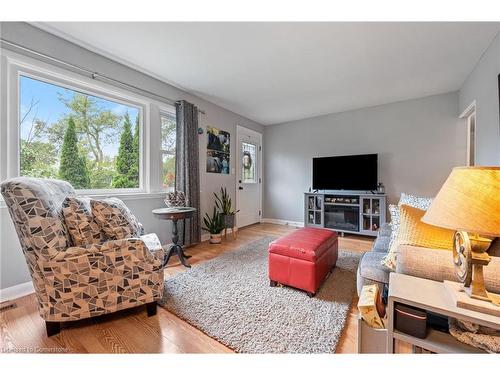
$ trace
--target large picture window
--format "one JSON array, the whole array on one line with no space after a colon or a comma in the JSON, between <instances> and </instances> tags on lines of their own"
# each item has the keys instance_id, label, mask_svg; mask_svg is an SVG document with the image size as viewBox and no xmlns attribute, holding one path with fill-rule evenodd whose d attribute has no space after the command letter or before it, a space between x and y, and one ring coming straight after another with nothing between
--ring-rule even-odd
<instances>
[{"instance_id":1,"label":"large picture window","mask_svg":"<svg viewBox=\"0 0 500 375\"><path fill-rule=\"evenodd\" d=\"M26 176L63 179L71 183L75 188L84 190L137 189L141 188L141 151L140 142L142 123L142 112L140 107L120 101L115 101L22 75L19 78L19 158L20 176Z\"/></svg>"}]
</instances>

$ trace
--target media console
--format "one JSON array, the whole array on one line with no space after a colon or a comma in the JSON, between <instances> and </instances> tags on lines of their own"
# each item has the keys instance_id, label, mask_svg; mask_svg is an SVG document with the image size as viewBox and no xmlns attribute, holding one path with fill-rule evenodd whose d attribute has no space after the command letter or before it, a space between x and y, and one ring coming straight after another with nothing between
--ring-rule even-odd
<instances>
[{"instance_id":1,"label":"media console","mask_svg":"<svg viewBox=\"0 0 500 375\"><path fill-rule=\"evenodd\" d=\"M340 233L352 233L365 235L376 236L381 224L385 223L386 219L386 195L382 194L361 194L338 192L333 192L329 193L305 193L305 210L304 225L310 227L318 227L335 230Z\"/></svg>"}]
</instances>

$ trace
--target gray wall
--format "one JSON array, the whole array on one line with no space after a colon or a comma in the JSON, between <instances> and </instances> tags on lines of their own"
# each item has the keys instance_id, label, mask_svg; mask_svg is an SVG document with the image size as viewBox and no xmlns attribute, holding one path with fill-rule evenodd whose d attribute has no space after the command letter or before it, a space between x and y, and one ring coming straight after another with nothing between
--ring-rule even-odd
<instances>
[{"instance_id":1,"label":"gray wall","mask_svg":"<svg viewBox=\"0 0 500 375\"><path fill-rule=\"evenodd\" d=\"M383 182L389 197L389 202L397 202L400 192L406 192L424 196L434 196L437 192L454 166L463 165L466 159L466 133L464 123L458 120L458 92L444 94L312 118L266 127L264 135L265 168L264 193L264 217L303 222L303 193L310 188L312 180L312 158L318 156L327 156L372 153L379 153L379 180Z\"/></svg>"},{"instance_id":2,"label":"gray wall","mask_svg":"<svg viewBox=\"0 0 500 375\"><path fill-rule=\"evenodd\" d=\"M184 99L193 103L205 111L206 115L200 115L200 127L215 126L231 133L231 168L235 167L236 124L247 127L263 134L263 127L259 124L218 106L130 68L24 23L8 23L4 22L0 24L2 38L46 54L114 78L127 83L175 100ZM10 287L30 280L17 237L6 208L0 205L0 254L1 258L0 279L0 289ZM225 186L232 196L235 196L236 187L234 174L228 175L210 174L205 172L206 150L206 133L200 136L200 150L201 208L202 212L211 210L213 202L213 192L219 190L221 186ZM125 202L145 226L147 231L158 233L163 242L169 242L170 226L165 222L152 218L151 209L164 205L161 199L155 198L125 200Z\"/></svg>"},{"instance_id":3,"label":"gray wall","mask_svg":"<svg viewBox=\"0 0 500 375\"><path fill-rule=\"evenodd\" d=\"M476 164L481 165L500 165L500 134L498 76L500 73L500 32L493 41L465 82L459 93L459 106L461 114L475 99L476 103Z\"/></svg>"}]
</instances>

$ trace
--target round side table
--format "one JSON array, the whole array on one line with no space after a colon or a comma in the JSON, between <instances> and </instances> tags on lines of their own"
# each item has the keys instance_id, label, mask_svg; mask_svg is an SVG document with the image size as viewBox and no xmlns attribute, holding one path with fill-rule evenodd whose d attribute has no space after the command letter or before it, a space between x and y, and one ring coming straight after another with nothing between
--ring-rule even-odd
<instances>
[{"instance_id":1,"label":"round side table","mask_svg":"<svg viewBox=\"0 0 500 375\"><path fill-rule=\"evenodd\" d=\"M152 210L152 213L158 218L162 220L168 220L172 221L172 239L173 245L169 249L167 253L164 258L163 267L166 266L170 258L173 254L177 255L182 265L186 267L192 267L188 263L186 259L190 257L190 256L185 255L182 246L178 244L178 229L177 224L178 220L188 219L192 217L196 211L196 208L190 207L166 207Z\"/></svg>"}]
</instances>

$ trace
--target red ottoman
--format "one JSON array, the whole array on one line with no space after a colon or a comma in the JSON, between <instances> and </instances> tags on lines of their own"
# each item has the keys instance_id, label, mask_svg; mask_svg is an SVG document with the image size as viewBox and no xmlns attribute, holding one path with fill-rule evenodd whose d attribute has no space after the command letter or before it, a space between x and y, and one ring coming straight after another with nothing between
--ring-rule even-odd
<instances>
[{"instance_id":1,"label":"red ottoman","mask_svg":"<svg viewBox=\"0 0 500 375\"><path fill-rule=\"evenodd\" d=\"M310 297L314 296L325 278L334 267L338 257L338 238L337 233L326 229L310 228L301 228L290 233L270 243L269 248L269 277L271 286L275 286L279 283L306 291Z\"/></svg>"}]
</instances>

